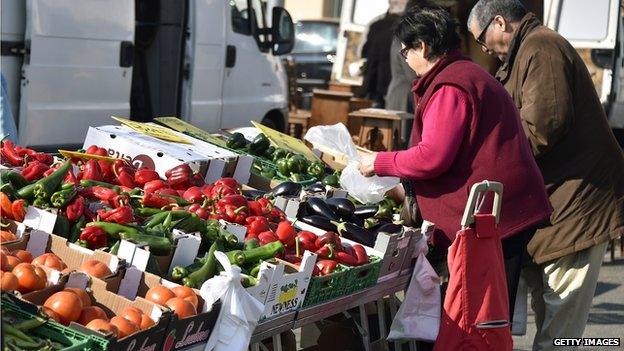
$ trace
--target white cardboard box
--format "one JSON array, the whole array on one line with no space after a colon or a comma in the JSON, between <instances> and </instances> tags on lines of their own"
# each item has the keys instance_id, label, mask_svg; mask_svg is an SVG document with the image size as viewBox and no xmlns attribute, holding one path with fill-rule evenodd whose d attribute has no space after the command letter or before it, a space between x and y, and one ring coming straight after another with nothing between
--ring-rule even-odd
<instances>
[{"instance_id":1,"label":"white cardboard box","mask_svg":"<svg viewBox=\"0 0 624 351\"><path fill-rule=\"evenodd\" d=\"M90 127L87 133L83 146L85 149L92 145L96 145L107 149L108 156L123 159L128 161L137 167L145 167L156 170L162 178L165 178L165 171L181 164L187 163L196 172L200 172L204 177L208 172L209 160L206 156L178 146L179 144L163 141L156 138L139 133L126 127L120 126L106 125L108 126Z\"/></svg>"}]
</instances>

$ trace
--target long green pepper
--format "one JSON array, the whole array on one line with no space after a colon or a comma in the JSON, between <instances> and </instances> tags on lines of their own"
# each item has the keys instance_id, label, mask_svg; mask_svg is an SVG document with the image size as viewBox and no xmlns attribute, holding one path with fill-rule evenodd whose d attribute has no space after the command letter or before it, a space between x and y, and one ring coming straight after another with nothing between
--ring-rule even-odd
<instances>
[{"instance_id":1,"label":"long green pepper","mask_svg":"<svg viewBox=\"0 0 624 351\"><path fill-rule=\"evenodd\" d=\"M72 161L68 160L60 167L55 171L47 177L43 178L36 182L33 190L33 194L38 198L49 199L52 194L61 184L70 169Z\"/></svg>"}]
</instances>

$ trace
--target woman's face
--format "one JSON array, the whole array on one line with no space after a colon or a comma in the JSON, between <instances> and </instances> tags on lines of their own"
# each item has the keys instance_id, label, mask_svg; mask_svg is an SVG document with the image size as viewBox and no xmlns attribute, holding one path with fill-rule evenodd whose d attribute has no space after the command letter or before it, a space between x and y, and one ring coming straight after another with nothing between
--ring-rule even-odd
<instances>
[{"instance_id":1,"label":"woman's face","mask_svg":"<svg viewBox=\"0 0 624 351\"><path fill-rule=\"evenodd\" d=\"M430 65L428 61L425 57L426 44L422 42L418 47L414 48L407 49L405 44L401 43L402 50L406 62L409 66L416 74L419 78L429 71Z\"/></svg>"}]
</instances>

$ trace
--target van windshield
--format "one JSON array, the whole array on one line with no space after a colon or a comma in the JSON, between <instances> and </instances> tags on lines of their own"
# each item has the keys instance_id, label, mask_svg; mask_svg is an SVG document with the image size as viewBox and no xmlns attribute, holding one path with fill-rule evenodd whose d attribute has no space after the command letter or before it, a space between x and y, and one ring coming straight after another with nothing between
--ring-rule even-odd
<instances>
[{"instance_id":1,"label":"van windshield","mask_svg":"<svg viewBox=\"0 0 624 351\"><path fill-rule=\"evenodd\" d=\"M295 44L292 53L330 53L336 51L338 38L338 23L324 22L302 21L295 24Z\"/></svg>"}]
</instances>

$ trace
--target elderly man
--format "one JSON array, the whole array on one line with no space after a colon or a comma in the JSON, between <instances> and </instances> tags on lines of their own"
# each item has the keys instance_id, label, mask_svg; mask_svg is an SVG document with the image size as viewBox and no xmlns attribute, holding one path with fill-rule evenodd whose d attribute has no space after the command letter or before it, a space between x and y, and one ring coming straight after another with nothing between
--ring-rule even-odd
<instances>
[{"instance_id":1,"label":"elderly man","mask_svg":"<svg viewBox=\"0 0 624 351\"><path fill-rule=\"evenodd\" d=\"M543 176L550 201L554 209L548 226L538 230L527 246L533 262L522 271L532 293L532 307L536 314L537 333L534 342L534 350L553 349L552 339L556 337L582 337L595 289L602 260L609 240L624 235L624 156L609 128L606 117L585 64L572 46L559 34L542 25L535 15L527 12L519 0L480 0L472 10L468 24L469 29L484 51L497 56L503 63L496 76L509 92L520 112L521 122Z\"/></svg>"}]
</instances>

